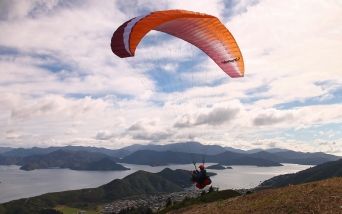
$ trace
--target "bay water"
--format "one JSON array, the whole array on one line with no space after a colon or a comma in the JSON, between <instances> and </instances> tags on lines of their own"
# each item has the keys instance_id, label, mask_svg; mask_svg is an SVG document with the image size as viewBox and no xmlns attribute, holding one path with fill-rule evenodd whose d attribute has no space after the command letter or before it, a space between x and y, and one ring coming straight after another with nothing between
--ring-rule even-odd
<instances>
[{"instance_id":1,"label":"bay water","mask_svg":"<svg viewBox=\"0 0 342 214\"><path fill-rule=\"evenodd\" d=\"M139 170L151 172L158 172L167 167L173 169L180 169L193 170L194 166L191 164L173 165L152 167L144 165L121 164L131 169L124 171L79 171L67 169L42 169L30 171L19 170L19 166L0 166L0 203L22 198L25 198L40 195L45 193L96 187L107 183L115 179L120 179ZM212 177L213 185L221 190L226 189L230 189L251 188L256 186L263 181L277 175L296 172L311 167L307 165L289 164L283 164L283 166L269 167L245 166L232 166L233 169L217 170L207 170L218 174ZM207 166L212 164L206 163Z\"/></svg>"}]
</instances>

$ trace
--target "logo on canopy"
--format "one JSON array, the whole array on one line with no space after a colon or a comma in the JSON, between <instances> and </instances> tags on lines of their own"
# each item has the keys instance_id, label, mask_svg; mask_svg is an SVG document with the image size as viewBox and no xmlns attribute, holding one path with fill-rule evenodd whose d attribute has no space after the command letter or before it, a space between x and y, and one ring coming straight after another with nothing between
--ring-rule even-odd
<instances>
[{"instance_id":1,"label":"logo on canopy","mask_svg":"<svg viewBox=\"0 0 342 214\"><path fill-rule=\"evenodd\" d=\"M232 63L240 60L240 57L236 57L236 58L222 61L223 64Z\"/></svg>"}]
</instances>

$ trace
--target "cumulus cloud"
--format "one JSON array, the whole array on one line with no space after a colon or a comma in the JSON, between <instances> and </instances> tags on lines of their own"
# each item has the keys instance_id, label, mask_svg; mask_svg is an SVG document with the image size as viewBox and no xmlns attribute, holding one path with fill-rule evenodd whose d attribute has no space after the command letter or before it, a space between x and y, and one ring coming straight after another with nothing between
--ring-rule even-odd
<instances>
[{"instance_id":1,"label":"cumulus cloud","mask_svg":"<svg viewBox=\"0 0 342 214\"><path fill-rule=\"evenodd\" d=\"M95 139L100 140L108 140L114 137L114 135L111 131L107 130L102 130L98 131L95 137Z\"/></svg>"},{"instance_id":2,"label":"cumulus cloud","mask_svg":"<svg viewBox=\"0 0 342 214\"><path fill-rule=\"evenodd\" d=\"M284 112L286 113L274 111L270 111L272 112L262 113L260 114L255 117L253 121L253 124L257 126L273 125L278 123L287 122L291 121L293 119L293 115L290 113Z\"/></svg>"},{"instance_id":3,"label":"cumulus cloud","mask_svg":"<svg viewBox=\"0 0 342 214\"><path fill-rule=\"evenodd\" d=\"M224 107L218 106L219 107L214 107L209 110L210 111L195 114L183 115L175 122L174 127L179 128L180 128L203 125L218 126L228 122L234 119L240 111L239 108L232 107L232 108L228 107Z\"/></svg>"},{"instance_id":4,"label":"cumulus cloud","mask_svg":"<svg viewBox=\"0 0 342 214\"><path fill-rule=\"evenodd\" d=\"M160 125L157 121L153 120L149 120L151 121L139 121L130 126L127 130L125 134L131 136L133 139L147 141L161 141L169 138L174 134L170 131L161 129Z\"/></svg>"},{"instance_id":5,"label":"cumulus cloud","mask_svg":"<svg viewBox=\"0 0 342 214\"><path fill-rule=\"evenodd\" d=\"M11 140L13 140L18 139L22 137L22 133L21 135L18 131L14 130L7 130L5 133L5 138Z\"/></svg>"},{"instance_id":6,"label":"cumulus cloud","mask_svg":"<svg viewBox=\"0 0 342 214\"><path fill-rule=\"evenodd\" d=\"M94 100L89 97L85 97L84 99L68 99L62 96L54 95L50 95L37 99L32 99L22 100L22 102L13 106L11 112L11 118L16 120L17 119L19 120L36 118L43 117L55 117L57 118L63 116L72 118L81 117L87 117L87 113L93 113L94 111L105 110L108 104L102 100Z\"/></svg>"},{"instance_id":7,"label":"cumulus cloud","mask_svg":"<svg viewBox=\"0 0 342 214\"><path fill-rule=\"evenodd\" d=\"M160 132L155 132L151 133L145 132L138 132L132 133L132 138L138 140L142 140L150 142L158 142L162 141L171 137L173 135L170 133L168 133L164 131Z\"/></svg>"},{"instance_id":8,"label":"cumulus cloud","mask_svg":"<svg viewBox=\"0 0 342 214\"><path fill-rule=\"evenodd\" d=\"M65 135L70 135L77 134L78 133L77 129L73 128L70 128L65 131Z\"/></svg>"},{"instance_id":9,"label":"cumulus cloud","mask_svg":"<svg viewBox=\"0 0 342 214\"><path fill-rule=\"evenodd\" d=\"M227 23L236 36L240 46L243 51L246 65L246 68L254 68L246 70L246 76L254 80L262 79L264 83L271 87L264 94L268 99L257 100L256 104L260 106L267 107L280 103L306 99L323 95L329 92L316 85L315 82L323 80L328 81L333 80L337 73L340 73L341 62L335 57L342 44L336 40L342 29L333 27L340 16L338 15L342 9L339 3L335 1L320 1L313 4L309 1L298 2L294 1L286 3L291 9L285 10L282 8L287 7L284 2L277 2L265 0L249 8L247 12ZM322 56L328 57L329 65L321 64ZM315 54L317 49L323 50L319 54ZM318 17L325 17L324 20ZM312 37L313 33L315 38Z\"/></svg>"},{"instance_id":10,"label":"cumulus cloud","mask_svg":"<svg viewBox=\"0 0 342 214\"><path fill-rule=\"evenodd\" d=\"M204 114L199 115L196 120L195 124L198 125L204 124L215 125L220 125L228 121L232 120L236 116L239 111L239 109L220 108L213 109L210 113Z\"/></svg>"},{"instance_id":11,"label":"cumulus cloud","mask_svg":"<svg viewBox=\"0 0 342 214\"><path fill-rule=\"evenodd\" d=\"M35 17L42 14L45 14L52 11L53 9L63 3L61 2L63 1L53 0L43 1L37 0L25 1L15 0L13 1L1 1L0 4L0 18L9 20L13 19L17 19L29 16L31 17Z\"/></svg>"}]
</instances>

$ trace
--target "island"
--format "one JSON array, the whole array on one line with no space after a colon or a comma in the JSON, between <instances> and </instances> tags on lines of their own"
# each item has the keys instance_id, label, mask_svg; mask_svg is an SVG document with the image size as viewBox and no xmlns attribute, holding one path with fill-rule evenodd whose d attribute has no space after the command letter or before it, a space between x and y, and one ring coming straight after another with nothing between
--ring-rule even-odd
<instances>
[{"instance_id":1,"label":"island","mask_svg":"<svg viewBox=\"0 0 342 214\"><path fill-rule=\"evenodd\" d=\"M58 150L49 154L41 155L36 155L27 157L22 160L22 165L20 169L28 171L38 169L62 168L66 168L74 170L104 171L121 170L129 170L129 169L119 164L112 158L104 154L92 152L78 151L70 151Z\"/></svg>"},{"instance_id":2,"label":"island","mask_svg":"<svg viewBox=\"0 0 342 214\"><path fill-rule=\"evenodd\" d=\"M207 169L221 170L228 169L232 169L232 167L228 166L229 167L225 167L219 164L215 164L215 165L208 166Z\"/></svg>"}]
</instances>

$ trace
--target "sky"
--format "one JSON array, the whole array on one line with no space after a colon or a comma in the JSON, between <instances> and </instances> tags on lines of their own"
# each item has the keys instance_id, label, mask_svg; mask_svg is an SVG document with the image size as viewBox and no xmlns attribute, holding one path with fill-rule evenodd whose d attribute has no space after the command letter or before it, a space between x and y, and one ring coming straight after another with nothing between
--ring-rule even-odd
<instances>
[{"instance_id":1,"label":"sky","mask_svg":"<svg viewBox=\"0 0 342 214\"><path fill-rule=\"evenodd\" d=\"M192 140L207 144L214 144L242 149L266 148L282 148L310 152L324 152L342 156L342 59L342 2L338 0L290 0L286 1L264 0L200 0L131 1L59 0L0 0L0 146L18 147L79 145L111 148L115 149L134 144L165 144ZM114 31L124 22L134 17L146 14L153 10L182 9L205 13L218 17L234 36L244 57L245 74L243 78L230 78L208 57L201 50L182 40L160 32L151 31L138 46L135 57L122 59L111 53L110 42Z\"/></svg>"}]
</instances>

